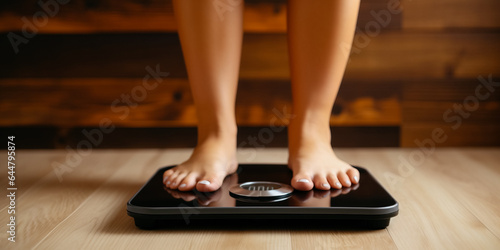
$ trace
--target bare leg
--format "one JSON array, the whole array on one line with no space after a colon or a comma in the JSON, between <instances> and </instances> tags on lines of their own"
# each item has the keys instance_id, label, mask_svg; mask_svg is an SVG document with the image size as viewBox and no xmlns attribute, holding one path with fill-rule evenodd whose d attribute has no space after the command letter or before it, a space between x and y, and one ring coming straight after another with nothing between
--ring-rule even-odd
<instances>
[{"instance_id":1,"label":"bare leg","mask_svg":"<svg viewBox=\"0 0 500 250\"><path fill-rule=\"evenodd\" d=\"M288 36L292 83L293 111L296 116L289 124L289 167L293 170L294 176L291 183L294 188L301 190L309 190L314 187L325 190L332 188L350 187L352 183L358 183L359 177L359 172L348 164L336 157L331 146L331 137L329 124L332 108L344 73L348 58L345 51L345 44L351 45L353 39L359 6L359 0L317 0L313 1L289 0L288 15Z\"/></svg>"},{"instance_id":2,"label":"bare leg","mask_svg":"<svg viewBox=\"0 0 500 250\"><path fill-rule=\"evenodd\" d=\"M197 109L198 127L198 144L190 158L185 162L164 173L164 183L170 188L185 191L195 188L199 191L208 192L219 189L226 175L235 172L237 167L236 152L236 137L237 129L235 119L235 102L243 32L242 24L243 18L243 1L235 5L233 0L231 7L221 15L221 9L213 4L213 0L174 0L173 4L177 22L179 34L195 105Z\"/></svg>"}]
</instances>

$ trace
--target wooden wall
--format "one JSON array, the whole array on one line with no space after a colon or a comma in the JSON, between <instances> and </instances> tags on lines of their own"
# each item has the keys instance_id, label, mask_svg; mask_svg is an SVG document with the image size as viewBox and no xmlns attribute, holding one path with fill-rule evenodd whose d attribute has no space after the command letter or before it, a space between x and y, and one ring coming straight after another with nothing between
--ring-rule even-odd
<instances>
[{"instance_id":1,"label":"wooden wall","mask_svg":"<svg viewBox=\"0 0 500 250\"><path fill-rule=\"evenodd\" d=\"M196 125L195 112L186 77L186 73L173 17L171 2L167 0L74 0L58 7L53 16L45 20L39 18L36 33L26 23L33 24L33 17L41 15L42 8L33 0L3 1L0 6L0 126L5 128L39 126L49 126L66 129L76 127L96 127L105 117L121 128L192 127ZM477 77L492 77L491 82L500 82L500 2L496 0L362 0L354 45L343 83L332 115L331 124L336 127L392 129L399 142L396 146L415 147L421 141L432 138L433 131L442 130L448 139L435 143L437 146L500 146L500 86L492 85L487 88ZM289 72L286 42L286 0L263 1L247 0L245 4L245 31L237 107L237 121L240 126L268 126L278 110L290 108ZM141 85L149 67L154 68L158 66L161 72L169 73L154 89L141 92ZM133 108L120 101L122 94L146 94ZM17 54L9 40L14 35L23 36L23 29L33 36L19 46Z\"/></svg>"}]
</instances>

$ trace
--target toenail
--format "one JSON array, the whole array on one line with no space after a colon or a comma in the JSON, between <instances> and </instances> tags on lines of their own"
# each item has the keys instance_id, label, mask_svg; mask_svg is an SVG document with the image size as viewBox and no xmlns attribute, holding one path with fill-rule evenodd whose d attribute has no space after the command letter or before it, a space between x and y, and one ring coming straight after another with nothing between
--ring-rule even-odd
<instances>
[{"instance_id":1,"label":"toenail","mask_svg":"<svg viewBox=\"0 0 500 250\"><path fill-rule=\"evenodd\" d=\"M307 183L310 181L306 179L300 179L298 180L296 181L298 182L302 182Z\"/></svg>"},{"instance_id":2,"label":"toenail","mask_svg":"<svg viewBox=\"0 0 500 250\"><path fill-rule=\"evenodd\" d=\"M173 182L172 185L175 186L176 184L176 182Z\"/></svg>"},{"instance_id":3,"label":"toenail","mask_svg":"<svg viewBox=\"0 0 500 250\"><path fill-rule=\"evenodd\" d=\"M171 182L169 180L166 184L166 185L170 185Z\"/></svg>"},{"instance_id":4,"label":"toenail","mask_svg":"<svg viewBox=\"0 0 500 250\"><path fill-rule=\"evenodd\" d=\"M325 187L329 187L329 184L325 183L323 183L322 186Z\"/></svg>"},{"instance_id":5,"label":"toenail","mask_svg":"<svg viewBox=\"0 0 500 250\"><path fill-rule=\"evenodd\" d=\"M358 182L358 178L359 177L355 176L353 177L356 182Z\"/></svg>"},{"instance_id":6,"label":"toenail","mask_svg":"<svg viewBox=\"0 0 500 250\"><path fill-rule=\"evenodd\" d=\"M350 181L346 181L346 185L349 185L347 186L351 185L351 182Z\"/></svg>"},{"instance_id":7,"label":"toenail","mask_svg":"<svg viewBox=\"0 0 500 250\"><path fill-rule=\"evenodd\" d=\"M210 185L211 183L210 182L206 180L203 180L198 182L200 184Z\"/></svg>"},{"instance_id":8,"label":"toenail","mask_svg":"<svg viewBox=\"0 0 500 250\"><path fill-rule=\"evenodd\" d=\"M335 185L335 186L340 187L342 186L340 182L336 182Z\"/></svg>"},{"instance_id":9,"label":"toenail","mask_svg":"<svg viewBox=\"0 0 500 250\"><path fill-rule=\"evenodd\" d=\"M164 176L163 182L165 183L167 181L168 177L167 175L165 178Z\"/></svg>"},{"instance_id":10,"label":"toenail","mask_svg":"<svg viewBox=\"0 0 500 250\"><path fill-rule=\"evenodd\" d=\"M182 184L178 187L182 188L188 186L186 184Z\"/></svg>"}]
</instances>

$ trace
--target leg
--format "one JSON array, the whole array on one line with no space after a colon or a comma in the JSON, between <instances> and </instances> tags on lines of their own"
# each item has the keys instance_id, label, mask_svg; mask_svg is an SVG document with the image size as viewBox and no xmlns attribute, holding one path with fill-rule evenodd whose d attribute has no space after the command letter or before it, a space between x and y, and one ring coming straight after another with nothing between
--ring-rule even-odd
<instances>
[{"instance_id":1,"label":"leg","mask_svg":"<svg viewBox=\"0 0 500 250\"><path fill-rule=\"evenodd\" d=\"M236 171L237 166L236 155L236 140L235 103L243 30L242 25L243 17L243 2L230 6L221 19L221 8L214 5L212 0L175 0L173 1L180 39L186 64L189 80L195 105L197 109L198 127L198 144L190 158L185 162L164 173L164 183L170 188L185 191L195 188L200 191L207 192L214 191L220 188L225 176Z\"/></svg>"},{"instance_id":2,"label":"leg","mask_svg":"<svg viewBox=\"0 0 500 250\"><path fill-rule=\"evenodd\" d=\"M325 190L332 188L348 187L353 183L358 183L359 177L359 172L348 164L337 158L331 147L331 137L329 124L332 109L345 69L348 58L345 51L345 44L352 44L359 5L360 0L317 0L313 1L289 0L288 17L288 36L290 59L294 118L289 124L289 166L293 171L292 187L301 190L309 190L314 187Z\"/></svg>"}]
</instances>

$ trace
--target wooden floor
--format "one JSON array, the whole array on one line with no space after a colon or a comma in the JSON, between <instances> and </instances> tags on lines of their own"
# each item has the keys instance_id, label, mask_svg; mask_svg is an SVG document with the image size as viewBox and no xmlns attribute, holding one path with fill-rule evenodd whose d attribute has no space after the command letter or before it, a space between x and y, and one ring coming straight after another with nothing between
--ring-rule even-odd
<instances>
[{"instance_id":1,"label":"wooden floor","mask_svg":"<svg viewBox=\"0 0 500 250\"><path fill-rule=\"evenodd\" d=\"M132 220L126 213L126 202L159 167L180 162L189 156L190 149L146 150L93 150L89 155L73 159L81 162L58 178L52 166L66 162L67 151L18 150L16 157L17 196L16 205L16 243L8 242L6 232L8 218L6 198L3 194L0 216L3 235L0 240L0 246L10 249L124 249L286 249L337 248L432 249L500 249L500 148L451 149L438 149L425 157L419 149L337 149L339 156L350 163L366 167L400 203L400 214L393 219L388 229L375 231L353 230L239 230L235 231L216 229L142 231L136 228ZM287 155L285 149L259 149L255 158L248 158L253 149L246 149L239 154L241 162L284 163ZM7 170L0 172L4 191L7 187ZM7 151L0 151L1 162L5 163ZM412 162L416 167L402 167L405 160Z\"/></svg>"}]
</instances>

